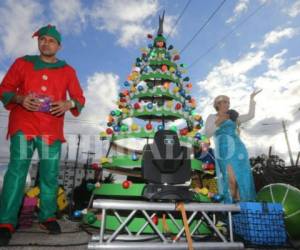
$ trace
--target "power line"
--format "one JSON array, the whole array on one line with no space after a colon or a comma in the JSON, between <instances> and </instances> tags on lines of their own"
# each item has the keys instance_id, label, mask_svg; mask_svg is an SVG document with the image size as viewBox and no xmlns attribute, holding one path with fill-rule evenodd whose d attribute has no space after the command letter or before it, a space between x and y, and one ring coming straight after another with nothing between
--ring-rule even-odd
<instances>
[{"instance_id":1,"label":"power line","mask_svg":"<svg viewBox=\"0 0 300 250\"><path fill-rule=\"evenodd\" d=\"M191 0L189 0L184 7L182 11L179 16L175 22L175 23L173 27L167 36L166 38L167 40L170 35L171 37L171 35L178 23L181 18L189 5L191 2Z\"/></svg>"},{"instance_id":2,"label":"power line","mask_svg":"<svg viewBox=\"0 0 300 250\"><path fill-rule=\"evenodd\" d=\"M208 24L219 10L220 10L223 5L225 4L226 0L223 0L213 12L204 23L194 35L186 44L182 49L181 48L180 54L185 50L199 34Z\"/></svg>"},{"instance_id":3,"label":"power line","mask_svg":"<svg viewBox=\"0 0 300 250\"><path fill-rule=\"evenodd\" d=\"M266 1L257 8L244 19L239 23L232 29L220 39L212 46L209 48L195 60L194 60L188 68L190 68L197 64L199 60L200 60L208 54L213 50L222 42L225 40L240 27L244 24L253 16L267 4L267 1Z\"/></svg>"}]
</instances>

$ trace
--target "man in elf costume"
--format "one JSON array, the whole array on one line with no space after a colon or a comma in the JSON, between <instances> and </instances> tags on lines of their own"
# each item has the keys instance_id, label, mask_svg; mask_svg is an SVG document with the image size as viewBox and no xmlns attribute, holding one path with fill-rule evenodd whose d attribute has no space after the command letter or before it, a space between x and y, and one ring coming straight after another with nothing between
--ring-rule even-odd
<instances>
[{"instance_id":1,"label":"man in elf costume","mask_svg":"<svg viewBox=\"0 0 300 250\"><path fill-rule=\"evenodd\" d=\"M39 56L25 56L17 59L9 69L0 86L0 98L4 105L10 112L7 137L10 137L10 161L4 178L0 204L0 245L7 245L16 227L18 212L22 202L26 178L33 153L36 148L40 159L39 173L40 177L40 201L39 222L41 227L53 235L62 232L55 218L59 168L61 145L65 140L63 133L64 113L69 110L74 116L78 116L85 103L85 99L74 69L65 62L55 57L61 46L61 36L54 26L48 25L40 29L32 35L38 37ZM66 100L68 92L70 99Z\"/></svg>"}]
</instances>

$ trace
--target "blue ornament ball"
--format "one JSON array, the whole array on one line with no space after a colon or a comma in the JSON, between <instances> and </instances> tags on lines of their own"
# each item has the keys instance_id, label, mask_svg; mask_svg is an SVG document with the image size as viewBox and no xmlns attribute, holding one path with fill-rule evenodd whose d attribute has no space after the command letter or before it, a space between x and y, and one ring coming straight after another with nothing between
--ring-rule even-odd
<instances>
[{"instance_id":1,"label":"blue ornament ball","mask_svg":"<svg viewBox=\"0 0 300 250\"><path fill-rule=\"evenodd\" d=\"M164 128L164 126L162 125L158 125L157 128L159 130L163 130Z\"/></svg>"},{"instance_id":2,"label":"blue ornament ball","mask_svg":"<svg viewBox=\"0 0 300 250\"><path fill-rule=\"evenodd\" d=\"M223 196L219 194L215 194L212 198L213 201L216 202L221 202L223 198Z\"/></svg>"},{"instance_id":3,"label":"blue ornament ball","mask_svg":"<svg viewBox=\"0 0 300 250\"><path fill-rule=\"evenodd\" d=\"M205 122L201 119L199 122L199 124L202 128L204 124L204 123Z\"/></svg>"},{"instance_id":4,"label":"blue ornament ball","mask_svg":"<svg viewBox=\"0 0 300 250\"><path fill-rule=\"evenodd\" d=\"M80 217L82 214L81 210L77 210L73 212L73 216L76 218Z\"/></svg>"},{"instance_id":5,"label":"blue ornament ball","mask_svg":"<svg viewBox=\"0 0 300 250\"><path fill-rule=\"evenodd\" d=\"M126 81L123 83L124 87L129 87L130 85L131 84L127 81Z\"/></svg>"},{"instance_id":6,"label":"blue ornament ball","mask_svg":"<svg viewBox=\"0 0 300 250\"><path fill-rule=\"evenodd\" d=\"M115 132L119 132L120 130L120 126L116 125L113 127L113 129Z\"/></svg>"},{"instance_id":7,"label":"blue ornament ball","mask_svg":"<svg viewBox=\"0 0 300 250\"><path fill-rule=\"evenodd\" d=\"M179 91L180 95L184 97L185 95L185 91L186 90L182 89Z\"/></svg>"},{"instance_id":8,"label":"blue ornament ball","mask_svg":"<svg viewBox=\"0 0 300 250\"><path fill-rule=\"evenodd\" d=\"M195 135L195 139L196 138L200 140L202 135L200 134L202 133L196 133Z\"/></svg>"},{"instance_id":9,"label":"blue ornament ball","mask_svg":"<svg viewBox=\"0 0 300 250\"><path fill-rule=\"evenodd\" d=\"M138 159L138 157L136 153L132 153L131 157L133 161L137 161Z\"/></svg>"},{"instance_id":10,"label":"blue ornament ball","mask_svg":"<svg viewBox=\"0 0 300 250\"><path fill-rule=\"evenodd\" d=\"M190 110L191 109L187 106L185 106L184 109L185 112L189 112Z\"/></svg>"},{"instance_id":11,"label":"blue ornament ball","mask_svg":"<svg viewBox=\"0 0 300 250\"><path fill-rule=\"evenodd\" d=\"M148 103L147 106L148 109L152 109L153 107L153 103Z\"/></svg>"}]
</instances>

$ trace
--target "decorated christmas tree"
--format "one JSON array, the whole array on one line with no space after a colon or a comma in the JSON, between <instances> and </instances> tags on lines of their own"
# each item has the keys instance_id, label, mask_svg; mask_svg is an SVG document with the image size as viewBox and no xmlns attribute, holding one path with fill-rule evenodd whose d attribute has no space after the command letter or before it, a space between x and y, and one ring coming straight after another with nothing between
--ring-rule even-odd
<instances>
[{"instance_id":1,"label":"decorated christmas tree","mask_svg":"<svg viewBox=\"0 0 300 250\"><path fill-rule=\"evenodd\" d=\"M149 34L147 38L149 42L148 47L141 49L142 55L135 60L133 68L127 79L123 84L123 88L119 94L118 107L109 114L107 120L107 129L100 134L100 139L108 141L109 145L106 155L101 158L100 162L102 168L113 173L121 174L127 177L125 181L106 184L99 184L94 186L92 199L97 197L122 200L131 199L141 199L145 185L141 175L141 168L142 148L131 147L128 139L139 139L145 144L152 140L157 130L173 130L178 134L180 143L190 148L192 152L199 152L201 145L207 143L207 138L198 132L204 124L201 115L196 113L196 101L192 96L192 83L187 75L186 64L179 63L180 57L179 53L174 49L173 45L167 45L167 41L163 34L164 14L159 20L159 27L156 38ZM88 212L84 216L84 221L93 226L99 226L99 217L94 209L88 208ZM106 225L108 229L114 230L120 223L113 214L106 217ZM193 172L202 172L202 162L194 158L192 153L191 158L191 167ZM134 232L146 221L142 218L135 218L128 228ZM211 201L207 194L199 192L195 196L194 201L204 202ZM175 233L178 229L167 220L170 230ZM152 233L152 229L149 225L144 232ZM200 230L207 230L204 223ZM158 219L156 223L162 223ZM182 220L178 220L179 225Z\"/></svg>"}]
</instances>

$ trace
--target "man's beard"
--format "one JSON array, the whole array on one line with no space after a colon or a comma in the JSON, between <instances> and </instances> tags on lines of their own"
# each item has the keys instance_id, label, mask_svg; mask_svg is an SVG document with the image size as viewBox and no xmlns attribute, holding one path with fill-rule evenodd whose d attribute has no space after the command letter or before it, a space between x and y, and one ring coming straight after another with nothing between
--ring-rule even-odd
<instances>
[{"instance_id":1,"label":"man's beard","mask_svg":"<svg viewBox=\"0 0 300 250\"><path fill-rule=\"evenodd\" d=\"M45 56L46 57L52 57L56 55L56 53L45 51L47 52L42 52L41 50L41 55Z\"/></svg>"}]
</instances>

